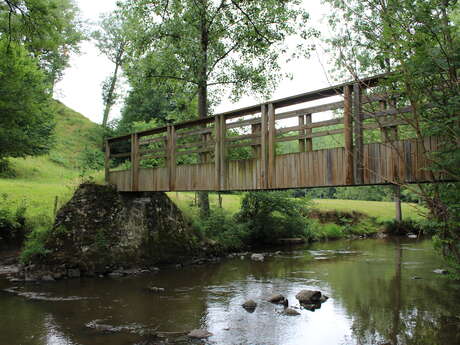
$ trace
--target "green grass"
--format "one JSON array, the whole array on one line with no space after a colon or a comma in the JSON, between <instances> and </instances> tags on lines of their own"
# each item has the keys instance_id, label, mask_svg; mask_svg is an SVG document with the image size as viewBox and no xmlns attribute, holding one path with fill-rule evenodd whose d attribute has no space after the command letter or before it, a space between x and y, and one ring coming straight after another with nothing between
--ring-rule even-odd
<instances>
[{"instance_id":1,"label":"green grass","mask_svg":"<svg viewBox=\"0 0 460 345\"><path fill-rule=\"evenodd\" d=\"M314 199L314 207L320 210L354 211L358 211L373 217L377 218L378 221L383 221L390 220L395 218L395 204L391 202L369 201L353 200L329 199ZM402 211L403 219L423 219L423 209L416 205L418 204L406 203L402 203Z\"/></svg>"},{"instance_id":2,"label":"green grass","mask_svg":"<svg viewBox=\"0 0 460 345\"><path fill-rule=\"evenodd\" d=\"M25 202L27 206L26 216L31 217L42 214L51 215L54 208L55 197L58 197L58 203L62 205L70 198L75 188L82 180L79 169L79 162L82 151L86 148L96 149L101 142L101 132L99 126L56 100L55 107L55 118L56 122L55 133L55 144L49 154L44 156L9 159L10 166L15 173L16 178L0 178L0 194L7 194L9 199L17 205ZM98 173L96 178L100 179L102 175Z\"/></svg>"},{"instance_id":3,"label":"green grass","mask_svg":"<svg viewBox=\"0 0 460 345\"><path fill-rule=\"evenodd\" d=\"M356 211L363 213L369 216L374 217L379 221L384 221L394 219L395 215L395 207L393 202L366 201L333 199L315 199L313 207L323 210ZM167 194L179 207L184 213L190 216L194 216L198 214L198 208L190 206L194 203L194 193L190 192L181 192L179 193L171 192ZM239 211L242 194L222 194L223 202L223 208L230 214L234 214ZM402 203L402 211L404 219L423 219L423 209L414 204L408 203ZM217 207L217 194L210 192L210 199L211 207Z\"/></svg>"}]
</instances>

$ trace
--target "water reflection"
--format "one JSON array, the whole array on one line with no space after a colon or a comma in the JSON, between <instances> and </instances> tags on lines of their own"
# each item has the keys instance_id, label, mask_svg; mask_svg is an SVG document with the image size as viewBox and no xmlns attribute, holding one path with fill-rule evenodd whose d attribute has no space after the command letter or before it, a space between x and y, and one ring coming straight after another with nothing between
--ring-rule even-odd
<instances>
[{"instance_id":1,"label":"water reflection","mask_svg":"<svg viewBox=\"0 0 460 345\"><path fill-rule=\"evenodd\" d=\"M0 344L20 345L105 344L158 344L166 341L146 336L145 330L159 330L165 332L184 332L194 328L205 327L215 335L207 340L211 344L388 344L396 345L427 344L451 345L460 343L459 286L431 272L442 265L430 242L365 240L352 242L342 241L318 244L271 257L264 263L234 259L218 264L174 270L163 270L157 275L111 279L66 281L27 287L32 291L59 297L73 296L98 297L94 299L64 301L34 301L0 292ZM295 295L300 289L319 289L331 298L314 312L301 308L299 317L282 315L283 307L265 301L274 293L280 293L287 297L291 306L299 307ZM122 332L106 332L84 326L94 320L120 328ZM248 298L259 302L254 314L246 312L240 305ZM144 288L150 285L167 288L164 293L153 294ZM6 283L0 281L0 288L7 288Z\"/></svg>"}]
</instances>

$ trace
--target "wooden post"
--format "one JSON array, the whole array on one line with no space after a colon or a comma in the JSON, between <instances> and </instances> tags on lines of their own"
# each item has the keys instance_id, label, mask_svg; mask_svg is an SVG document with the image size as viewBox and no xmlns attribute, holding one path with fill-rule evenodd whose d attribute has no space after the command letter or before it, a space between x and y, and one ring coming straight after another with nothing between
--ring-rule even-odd
<instances>
[{"instance_id":1,"label":"wooden post","mask_svg":"<svg viewBox=\"0 0 460 345\"><path fill-rule=\"evenodd\" d=\"M306 151L309 152L313 151L313 143L312 138L308 138L305 140L306 146ZM312 114L306 114L305 117L305 124L307 125L311 125L312 123ZM307 135L311 135L312 133L312 128L309 128L305 130L305 134Z\"/></svg>"},{"instance_id":2,"label":"wooden post","mask_svg":"<svg viewBox=\"0 0 460 345\"><path fill-rule=\"evenodd\" d=\"M260 170L261 168L260 177L261 179L260 184L262 189L268 189L268 171L267 150L267 146L268 124L268 120L267 105L264 103L261 107L261 153Z\"/></svg>"},{"instance_id":3,"label":"wooden post","mask_svg":"<svg viewBox=\"0 0 460 345\"><path fill-rule=\"evenodd\" d=\"M275 139L276 139L275 116L275 112L274 107L271 102L268 106L268 178L269 182L268 183L269 188L274 188L276 181L276 144Z\"/></svg>"},{"instance_id":4,"label":"wooden post","mask_svg":"<svg viewBox=\"0 0 460 345\"><path fill-rule=\"evenodd\" d=\"M214 118L214 126L215 148L214 160L215 170L215 187L217 191L221 190L220 182L221 168L221 162L220 158L221 150L221 131L220 127L221 121L220 119L221 115L216 115Z\"/></svg>"},{"instance_id":5,"label":"wooden post","mask_svg":"<svg viewBox=\"0 0 460 345\"><path fill-rule=\"evenodd\" d=\"M168 167L169 185L169 191L173 191L175 189L176 171L176 133L174 125L167 126L167 163Z\"/></svg>"},{"instance_id":6,"label":"wooden post","mask_svg":"<svg viewBox=\"0 0 460 345\"><path fill-rule=\"evenodd\" d=\"M137 133L133 133L132 135L131 133L131 191L138 191L139 187L139 148L138 137Z\"/></svg>"},{"instance_id":7,"label":"wooden post","mask_svg":"<svg viewBox=\"0 0 460 345\"><path fill-rule=\"evenodd\" d=\"M105 183L108 184L110 183L110 146L108 140L105 140L105 153L104 157L105 165Z\"/></svg>"},{"instance_id":8,"label":"wooden post","mask_svg":"<svg viewBox=\"0 0 460 345\"><path fill-rule=\"evenodd\" d=\"M363 184L364 180L363 167L363 125L362 102L362 98L360 85L356 82L353 87L353 101L354 105L353 109L354 121L354 135L355 139L354 156L354 162L355 184Z\"/></svg>"},{"instance_id":9,"label":"wooden post","mask_svg":"<svg viewBox=\"0 0 460 345\"><path fill-rule=\"evenodd\" d=\"M300 138L298 142L299 148L299 152L305 152L306 149L305 144L305 138L301 139ZM298 116L298 125L300 126L304 126L305 124L305 115L300 115L302 116ZM303 135L306 133L305 129L301 129L298 133L299 135Z\"/></svg>"},{"instance_id":10,"label":"wooden post","mask_svg":"<svg viewBox=\"0 0 460 345\"><path fill-rule=\"evenodd\" d=\"M345 185L354 185L354 175L353 171L354 167L353 158L353 134L352 111L352 93L351 86L345 86L344 89L344 136L345 158Z\"/></svg>"},{"instance_id":11,"label":"wooden post","mask_svg":"<svg viewBox=\"0 0 460 345\"><path fill-rule=\"evenodd\" d=\"M220 126L219 124L220 132L220 142L221 140L219 156L220 158L220 190L225 190L226 188L226 150L225 146L226 134L226 119L224 115L223 115L219 117L220 119Z\"/></svg>"}]
</instances>

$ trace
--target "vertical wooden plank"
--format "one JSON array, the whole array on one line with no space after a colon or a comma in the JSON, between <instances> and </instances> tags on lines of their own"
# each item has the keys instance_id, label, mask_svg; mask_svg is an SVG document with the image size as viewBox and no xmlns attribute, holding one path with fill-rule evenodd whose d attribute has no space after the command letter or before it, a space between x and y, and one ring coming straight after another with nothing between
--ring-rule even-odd
<instances>
[{"instance_id":1,"label":"vertical wooden plank","mask_svg":"<svg viewBox=\"0 0 460 345\"><path fill-rule=\"evenodd\" d=\"M344 89L344 135L345 157L345 184L350 185L354 184L354 180L353 167L354 166L353 159L353 134L352 111L352 97L351 86L345 86Z\"/></svg>"},{"instance_id":2,"label":"vertical wooden plank","mask_svg":"<svg viewBox=\"0 0 460 345\"><path fill-rule=\"evenodd\" d=\"M261 107L261 162L260 166L261 170L260 175L261 179L260 184L262 189L268 189L268 173L267 150L267 146L268 124L268 120L267 105L264 103Z\"/></svg>"},{"instance_id":3,"label":"vertical wooden plank","mask_svg":"<svg viewBox=\"0 0 460 345\"><path fill-rule=\"evenodd\" d=\"M132 135L131 133L131 191L138 191L139 185L139 148L138 137L137 133L133 133Z\"/></svg>"},{"instance_id":4,"label":"vertical wooden plank","mask_svg":"<svg viewBox=\"0 0 460 345\"><path fill-rule=\"evenodd\" d=\"M221 131L220 127L221 121L220 119L221 115L216 115L214 118L214 129L215 145L214 166L215 176L215 180L214 184L217 191L221 190L220 182L221 166L221 162L220 157L221 151L220 146L221 148Z\"/></svg>"},{"instance_id":5,"label":"vertical wooden plank","mask_svg":"<svg viewBox=\"0 0 460 345\"><path fill-rule=\"evenodd\" d=\"M105 140L105 152L104 159L105 165L104 163L105 169L105 183L108 184L110 183L110 145L108 141L109 140Z\"/></svg>"},{"instance_id":6,"label":"vertical wooden plank","mask_svg":"<svg viewBox=\"0 0 460 345\"><path fill-rule=\"evenodd\" d=\"M305 152L305 138L303 139L299 139L298 142L298 146L299 152ZM299 116L298 117L298 125L300 126L304 126L305 124L305 116L303 115ZM302 129L298 131L299 136L300 135L304 135L305 133L305 129Z\"/></svg>"},{"instance_id":7,"label":"vertical wooden plank","mask_svg":"<svg viewBox=\"0 0 460 345\"><path fill-rule=\"evenodd\" d=\"M220 138L221 142L220 147L220 154L219 152L220 160L220 190L225 190L227 185L226 176L226 150L225 146L226 132L226 119L224 115L223 115L221 116L220 117Z\"/></svg>"},{"instance_id":8,"label":"vertical wooden plank","mask_svg":"<svg viewBox=\"0 0 460 345\"><path fill-rule=\"evenodd\" d=\"M313 151L313 139L311 138L307 138L305 141L305 147L307 152L309 152ZM307 125L311 125L312 123L312 114L306 114L305 117L305 124ZM307 135L311 135L312 134L312 130L313 129L309 128L305 130L305 134Z\"/></svg>"},{"instance_id":9,"label":"vertical wooden plank","mask_svg":"<svg viewBox=\"0 0 460 345\"><path fill-rule=\"evenodd\" d=\"M169 186L169 191L175 190L176 174L176 133L174 125L170 125L172 126L168 126L167 133L167 158L168 166Z\"/></svg>"},{"instance_id":10,"label":"vertical wooden plank","mask_svg":"<svg viewBox=\"0 0 460 345\"><path fill-rule=\"evenodd\" d=\"M356 82L353 87L353 99L354 107L353 105L355 146L354 153L354 158L355 184L363 184L363 124L362 101L362 97L360 85Z\"/></svg>"},{"instance_id":11,"label":"vertical wooden plank","mask_svg":"<svg viewBox=\"0 0 460 345\"><path fill-rule=\"evenodd\" d=\"M271 102L268 106L268 172L269 180L268 184L270 188L275 188L276 178L276 145L275 140L276 136L275 119L275 112L274 107Z\"/></svg>"}]
</instances>

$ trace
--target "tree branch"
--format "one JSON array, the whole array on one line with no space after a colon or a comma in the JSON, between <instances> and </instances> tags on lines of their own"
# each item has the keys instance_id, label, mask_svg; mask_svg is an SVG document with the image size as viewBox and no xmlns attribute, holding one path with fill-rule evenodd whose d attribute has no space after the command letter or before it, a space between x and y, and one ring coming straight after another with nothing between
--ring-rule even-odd
<instances>
[{"instance_id":1,"label":"tree branch","mask_svg":"<svg viewBox=\"0 0 460 345\"><path fill-rule=\"evenodd\" d=\"M244 15L251 24L258 35L270 44L271 44L275 43L269 39L259 31L256 24L252 21L251 17L241 8L235 0L231 0L232 4Z\"/></svg>"}]
</instances>

